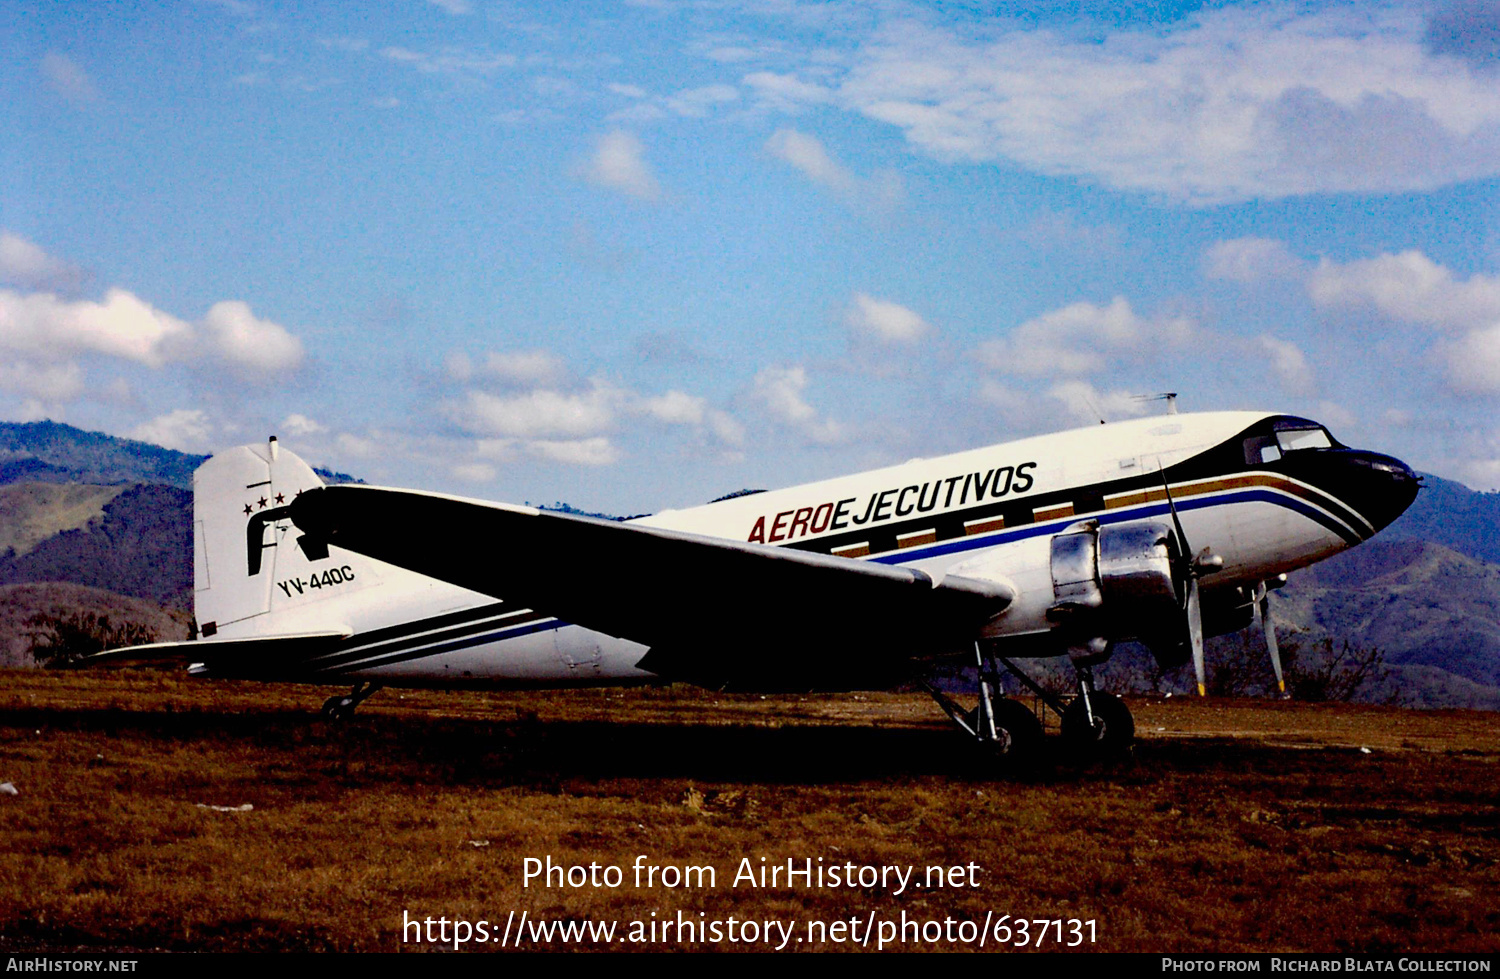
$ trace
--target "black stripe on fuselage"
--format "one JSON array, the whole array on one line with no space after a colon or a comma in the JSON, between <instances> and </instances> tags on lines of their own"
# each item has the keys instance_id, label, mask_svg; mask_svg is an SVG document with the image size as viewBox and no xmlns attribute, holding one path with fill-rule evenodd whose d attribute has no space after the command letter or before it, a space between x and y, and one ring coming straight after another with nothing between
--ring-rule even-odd
<instances>
[{"instance_id":1,"label":"black stripe on fuselage","mask_svg":"<svg viewBox=\"0 0 1500 979\"><path fill-rule=\"evenodd\" d=\"M1058 518L1047 515L1047 511L1071 506L1071 513L1059 512L1076 520L1105 513L1104 498L1131 492L1160 491L1164 482L1173 486L1261 472L1302 483L1283 489L1326 511L1335 519L1329 520L1312 510L1295 507L1353 545L1373 535L1371 524L1358 511L1324 489L1293 472L1295 460L1251 465L1244 460L1244 440L1274 421L1275 417L1262 420L1244 431L1192 457L1160 470L1147 470L1116 479L1007 497L941 513L921 514L880 524L869 524L835 534L797 540L781 545L824 554L859 544L868 545L868 556L887 555L902 550L897 539L928 530L937 544L971 536L968 526L1001 519L1006 530Z\"/></svg>"}]
</instances>

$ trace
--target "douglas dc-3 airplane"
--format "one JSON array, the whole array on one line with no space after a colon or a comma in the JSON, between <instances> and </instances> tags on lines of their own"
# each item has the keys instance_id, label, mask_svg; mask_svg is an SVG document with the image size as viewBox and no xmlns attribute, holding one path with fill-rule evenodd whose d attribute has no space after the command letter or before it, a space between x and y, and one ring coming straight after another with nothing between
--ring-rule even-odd
<instances>
[{"instance_id":1,"label":"douglas dc-3 airplane","mask_svg":"<svg viewBox=\"0 0 1500 979\"><path fill-rule=\"evenodd\" d=\"M1001 665L1048 698L1013 661L1016 657L1070 656L1079 694L1059 709L1065 742L1103 752L1130 744L1134 722L1122 701L1094 688L1092 671L1125 638L1144 642L1165 668L1192 662L1204 690L1203 636L1244 628L1259 614L1279 681L1280 669L1266 596L1287 574L1370 538L1413 502L1420 479L1397 458L1342 446L1317 422L1277 413L1215 412L1161 416L1068 431L621 522L424 492L323 483L301 459L271 441L216 454L195 475L196 640L101 653L93 661L177 661L200 676L355 683L350 694L329 699L324 713L343 716L381 686L560 686L675 681L749 691L884 689L917 678L943 657L966 656L980 667L979 705L967 710L929 684L928 689L969 738L998 752L1024 758L1041 747L1042 728L1029 706L1000 696Z\"/></svg>"}]
</instances>

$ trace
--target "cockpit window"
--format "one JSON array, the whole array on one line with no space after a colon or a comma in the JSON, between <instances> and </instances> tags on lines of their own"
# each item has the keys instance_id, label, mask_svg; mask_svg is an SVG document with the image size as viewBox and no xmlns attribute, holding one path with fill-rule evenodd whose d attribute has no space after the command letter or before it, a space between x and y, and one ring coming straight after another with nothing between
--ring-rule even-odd
<instances>
[{"instance_id":1,"label":"cockpit window","mask_svg":"<svg viewBox=\"0 0 1500 979\"><path fill-rule=\"evenodd\" d=\"M1309 428L1283 429L1276 431L1276 438L1282 452L1290 452L1308 449L1324 449L1333 447L1333 443L1326 429L1319 426Z\"/></svg>"}]
</instances>

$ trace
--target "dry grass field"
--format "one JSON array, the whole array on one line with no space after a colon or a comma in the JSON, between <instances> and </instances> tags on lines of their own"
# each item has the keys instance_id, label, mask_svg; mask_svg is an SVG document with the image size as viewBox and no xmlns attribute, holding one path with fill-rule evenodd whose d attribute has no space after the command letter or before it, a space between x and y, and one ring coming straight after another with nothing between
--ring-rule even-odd
<instances>
[{"instance_id":1,"label":"dry grass field","mask_svg":"<svg viewBox=\"0 0 1500 979\"><path fill-rule=\"evenodd\" d=\"M725 939L621 942L631 921L797 921L795 949L852 947L807 931L807 922L992 921L1002 916L1095 921L1092 948L1120 951L1500 951L1500 715L1235 701L1132 700L1141 740L1130 760L1108 766L1058 764L1028 777L1004 776L968 752L925 695L730 696L686 688L520 693L381 692L342 726L321 721L316 710L332 688L199 681L158 673L91 674L0 670L0 777L19 792L0 795L0 948L7 950L407 950L432 947L402 940L403 915L489 922L497 935L506 920L618 922L616 941L526 942L525 948L768 948ZM977 865L975 886L733 887L740 859L904 867ZM622 867L620 887L523 887L523 860ZM714 866L714 887L635 887L631 870L640 854L652 866ZM967 947L946 939L894 944L899 949Z\"/></svg>"}]
</instances>

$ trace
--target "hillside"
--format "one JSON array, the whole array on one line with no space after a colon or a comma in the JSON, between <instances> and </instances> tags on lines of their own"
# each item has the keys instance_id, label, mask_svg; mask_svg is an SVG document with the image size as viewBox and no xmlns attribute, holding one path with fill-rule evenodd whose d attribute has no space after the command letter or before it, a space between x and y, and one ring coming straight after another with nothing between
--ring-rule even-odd
<instances>
[{"instance_id":1,"label":"hillside","mask_svg":"<svg viewBox=\"0 0 1500 979\"><path fill-rule=\"evenodd\" d=\"M34 582L70 582L148 600L166 608L186 612L191 611L192 583L191 492L169 486L135 486L120 492L103 508L102 515L81 527L66 530L42 540L26 553L0 555L0 585Z\"/></svg>"},{"instance_id":2,"label":"hillside","mask_svg":"<svg viewBox=\"0 0 1500 979\"><path fill-rule=\"evenodd\" d=\"M191 454L95 432L90 432L55 421L0 423L0 485L25 482L113 485L137 483L160 484L190 491L193 473L209 456ZM360 482L355 476L315 467L314 471L327 483Z\"/></svg>"},{"instance_id":3,"label":"hillside","mask_svg":"<svg viewBox=\"0 0 1500 979\"><path fill-rule=\"evenodd\" d=\"M35 616L93 615L108 619L114 625L141 625L155 636L154 641L182 640L188 638L188 617L181 613L174 615L151 602L81 585L62 583L29 583L16 585L0 585L0 666L31 666L30 650L32 645L30 620Z\"/></svg>"},{"instance_id":4,"label":"hillside","mask_svg":"<svg viewBox=\"0 0 1500 979\"><path fill-rule=\"evenodd\" d=\"M1378 539L1386 542L1404 540L1430 541L1484 562L1500 565L1500 493L1474 491L1459 483L1424 474L1422 490L1407 512L1381 532Z\"/></svg>"},{"instance_id":5,"label":"hillside","mask_svg":"<svg viewBox=\"0 0 1500 979\"><path fill-rule=\"evenodd\" d=\"M1276 598L1276 615L1282 624L1305 631L1307 641L1330 636L1380 648L1389 664L1399 667L1403 680L1430 705L1500 707L1500 568L1428 541L1377 539L1296 574Z\"/></svg>"},{"instance_id":6,"label":"hillside","mask_svg":"<svg viewBox=\"0 0 1500 979\"><path fill-rule=\"evenodd\" d=\"M65 483L23 483L0 486L0 555L22 556L47 539L63 532L86 527L89 522L103 517L103 508L120 493L123 487Z\"/></svg>"}]
</instances>

